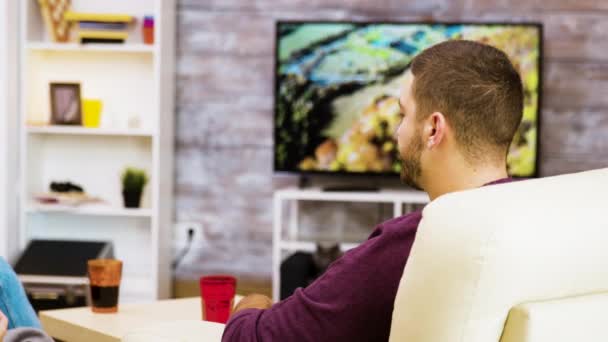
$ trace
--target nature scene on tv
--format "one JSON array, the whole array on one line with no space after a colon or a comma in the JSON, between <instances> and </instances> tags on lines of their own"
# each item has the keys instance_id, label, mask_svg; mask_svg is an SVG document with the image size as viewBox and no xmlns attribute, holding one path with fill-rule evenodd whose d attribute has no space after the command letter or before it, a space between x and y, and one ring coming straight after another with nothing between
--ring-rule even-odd
<instances>
[{"instance_id":1,"label":"nature scene on tv","mask_svg":"<svg viewBox=\"0 0 608 342\"><path fill-rule=\"evenodd\" d=\"M400 169L397 146L393 137L400 121L398 100L404 74L414 56L429 46L451 39L464 39L477 41L492 45L506 52L520 73L524 84L525 98L523 120L512 143L507 160L509 173L514 176L531 176L535 174L538 110L540 37L538 27L529 25L359 24L339 23L280 23L278 27L277 58L277 79L275 121L275 170L281 171L349 172L360 173L398 173Z\"/></svg>"}]
</instances>

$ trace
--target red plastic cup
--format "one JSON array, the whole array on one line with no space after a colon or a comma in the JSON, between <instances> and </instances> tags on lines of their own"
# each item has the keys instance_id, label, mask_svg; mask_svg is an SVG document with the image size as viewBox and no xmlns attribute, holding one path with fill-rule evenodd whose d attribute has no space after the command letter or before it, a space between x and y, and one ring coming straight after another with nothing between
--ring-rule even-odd
<instances>
[{"instance_id":1,"label":"red plastic cup","mask_svg":"<svg viewBox=\"0 0 608 342\"><path fill-rule=\"evenodd\" d=\"M236 280L234 277L225 275L215 275L213 276L205 276L200 278L200 286L202 302L202 314L203 320L212 322L223 323L225 324L228 320L233 306L234 298L236 291Z\"/></svg>"}]
</instances>

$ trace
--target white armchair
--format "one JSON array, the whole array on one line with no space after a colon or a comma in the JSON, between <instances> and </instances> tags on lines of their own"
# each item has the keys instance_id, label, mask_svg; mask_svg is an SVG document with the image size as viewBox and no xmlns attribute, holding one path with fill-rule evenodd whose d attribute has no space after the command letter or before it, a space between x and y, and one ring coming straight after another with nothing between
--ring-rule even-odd
<instances>
[{"instance_id":1,"label":"white armchair","mask_svg":"<svg viewBox=\"0 0 608 342\"><path fill-rule=\"evenodd\" d=\"M390 340L394 342L485 342L492 341L513 342L608 341L608 270L608 169L498 185L442 196L426 207L396 298Z\"/></svg>"}]
</instances>

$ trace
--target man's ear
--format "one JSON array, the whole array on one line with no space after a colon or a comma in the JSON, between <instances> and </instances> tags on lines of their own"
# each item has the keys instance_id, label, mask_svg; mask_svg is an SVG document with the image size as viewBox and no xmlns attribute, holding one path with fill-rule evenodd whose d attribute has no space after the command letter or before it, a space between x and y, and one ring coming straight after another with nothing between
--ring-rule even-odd
<instances>
[{"instance_id":1,"label":"man's ear","mask_svg":"<svg viewBox=\"0 0 608 342\"><path fill-rule=\"evenodd\" d=\"M447 125L445 117L441 112L434 112L426 119L423 135L423 139L425 139L426 145L428 149L431 149L438 146L442 141L446 134Z\"/></svg>"}]
</instances>

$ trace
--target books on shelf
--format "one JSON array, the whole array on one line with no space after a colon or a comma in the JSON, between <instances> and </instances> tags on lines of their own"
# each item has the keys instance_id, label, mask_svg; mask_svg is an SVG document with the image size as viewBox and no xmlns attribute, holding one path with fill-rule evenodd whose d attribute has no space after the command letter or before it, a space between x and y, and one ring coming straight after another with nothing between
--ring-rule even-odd
<instances>
[{"instance_id":1,"label":"books on shelf","mask_svg":"<svg viewBox=\"0 0 608 342\"><path fill-rule=\"evenodd\" d=\"M128 25L134 21L134 17L126 14L113 14L91 13L84 13L71 11L67 11L64 15L65 20L78 23L77 28L77 38L79 42L83 44L90 43L124 43L128 37Z\"/></svg>"},{"instance_id":2,"label":"books on shelf","mask_svg":"<svg viewBox=\"0 0 608 342\"><path fill-rule=\"evenodd\" d=\"M134 17L130 15L126 14L120 14L98 13L85 13L81 12L67 11L64 15L65 20L75 22L98 22L121 23L130 23L134 21Z\"/></svg>"},{"instance_id":3,"label":"books on shelf","mask_svg":"<svg viewBox=\"0 0 608 342\"><path fill-rule=\"evenodd\" d=\"M102 31L106 30L111 31L124 31L128 29L128 24L120 22L101 22L87 21L83 21L78 23L78 30L95 30Z\"/></svg>"},{"instance_id":4,"label":"books on shelf","mask_svg":"<svg viewBox=\"0 0 608 342\"><path fill-rule=\"evenodd\" d=\"M93 30L78 30L78 38L81 43L123 43L127 38L129 34L125 31L115 31Z\"/></svg>"}]
</instances>

